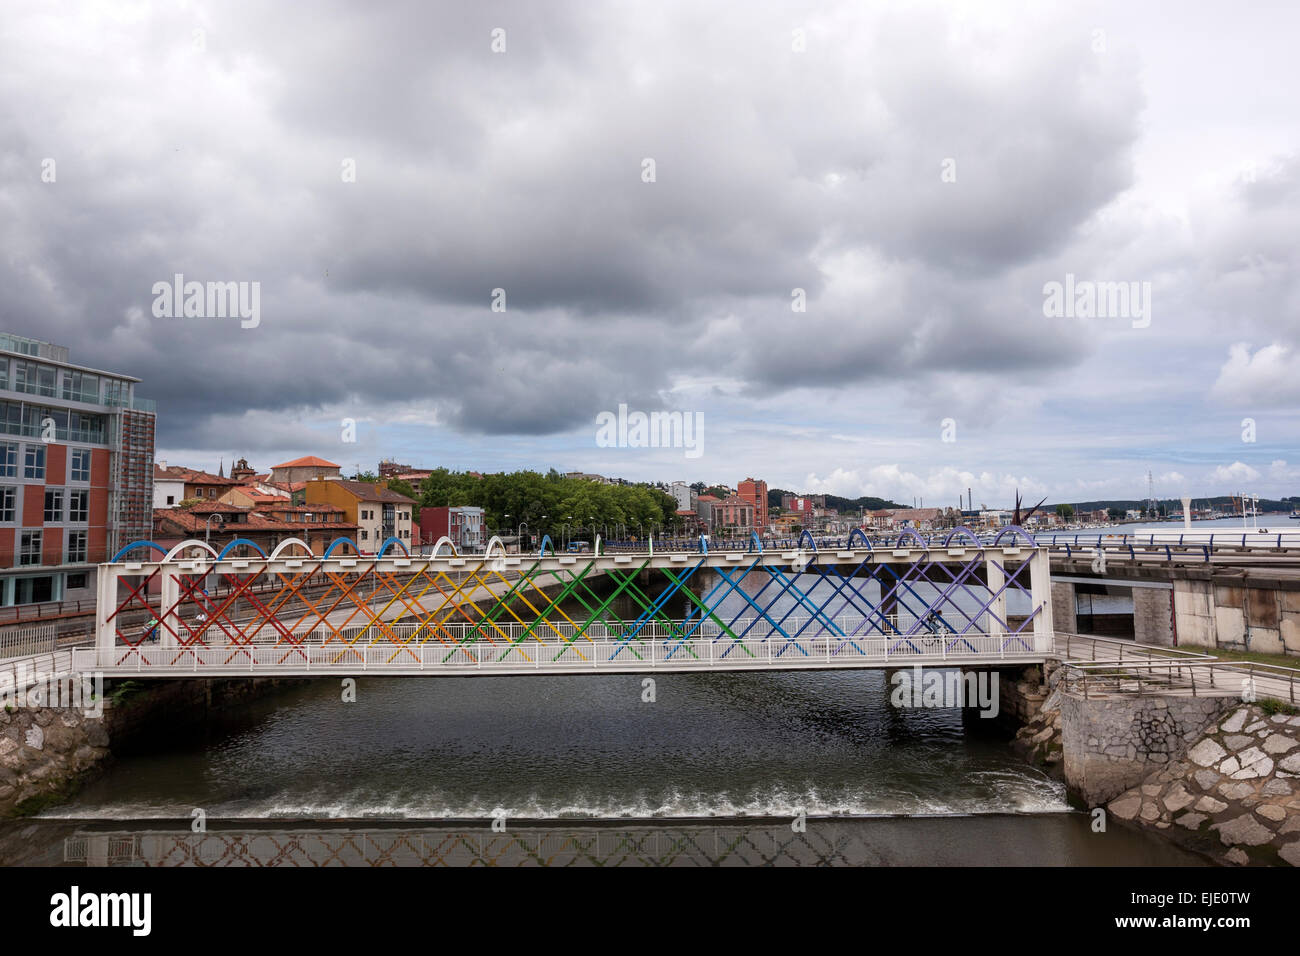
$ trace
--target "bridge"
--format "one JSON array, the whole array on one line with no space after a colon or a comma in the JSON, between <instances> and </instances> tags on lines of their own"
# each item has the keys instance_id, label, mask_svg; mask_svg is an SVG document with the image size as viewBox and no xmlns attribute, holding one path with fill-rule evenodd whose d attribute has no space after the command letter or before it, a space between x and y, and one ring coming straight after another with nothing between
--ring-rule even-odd
<instances>
[{"instance_id":1,"label":"bridge","mask_svg":"<svg viewBox=\"0 0 1300 956\"><path fill-rule=\"evenodd\" d=\"M545 539L536 554L511 554L494 538L483 554L461 555L443 538L428 555L412 555L394 539L375 556L336 553L344 538L317 556L299 539L250 557L252 542L234 541L220 552L195 539L166 550L150 542L136 543L99 568L94 647L72 650L72 670L114 677L180 677L563 674L1016 665L1041 662L1054 651L1049 554L1020 529L1011 527L989 541L959 527L938 540L905 533L882 548L859 532L831 549L804 534L794 548L770 549L755 536L745 545L717 551L701 538L695 550L607 550L597 541L593 553L557 554Z\"/></svg>"}]
</instances>

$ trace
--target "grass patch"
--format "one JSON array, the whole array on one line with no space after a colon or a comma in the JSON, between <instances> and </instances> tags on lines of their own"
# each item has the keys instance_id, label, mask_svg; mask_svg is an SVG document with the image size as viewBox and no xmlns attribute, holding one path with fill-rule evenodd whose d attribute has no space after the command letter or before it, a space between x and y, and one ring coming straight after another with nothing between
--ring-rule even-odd
<instances>
[{"instance_id":1,"label":"grass patch","mask_svg":"<svg viewBox=\"0 0 1300 956\"><path fill-rule=\"evenodd\" d=\"M1269 716L1277 714L1294 715L1300 714L1300 707L1272 698L1265 697L1256 701L1256 705Z\"/></svg>"},{"instance_id":2,"label":"grass patch","mask_svg":"<svg viewBox=\"0 0 1300 956\"><path fill-rule=\"evenodd\" d=\"M1249 651L1243 651L1221 648L1204 648L1189 645L1179 648L1185 650L1190 650L1194 649L1219 658L1225 661L1240 662L1251 662L1281 666L1300 670L1300 657L1293 655L1286 655L1272 654Z\"/></svg>"}]
</instances>

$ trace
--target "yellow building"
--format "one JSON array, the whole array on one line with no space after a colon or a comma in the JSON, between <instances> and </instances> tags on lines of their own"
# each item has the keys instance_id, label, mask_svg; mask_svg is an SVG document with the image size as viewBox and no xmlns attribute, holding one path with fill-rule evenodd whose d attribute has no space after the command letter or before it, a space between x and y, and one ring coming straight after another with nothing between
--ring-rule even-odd
<instances>
[{"instance_id":1,"label":"yellow building","mask_svg":"<svg viewBox=\"0 0 1300 956\"><path fill-rule=\"evenodd\" d=\"M382 485L368 482L319 478L305 482L305 500L308 505L328 505L341 509L348 521L357 525L357 546L362 553L379 551L385 541L395 537L409 549L412 543L412 515L415 501Z\"/></svg>"}]
</instances>

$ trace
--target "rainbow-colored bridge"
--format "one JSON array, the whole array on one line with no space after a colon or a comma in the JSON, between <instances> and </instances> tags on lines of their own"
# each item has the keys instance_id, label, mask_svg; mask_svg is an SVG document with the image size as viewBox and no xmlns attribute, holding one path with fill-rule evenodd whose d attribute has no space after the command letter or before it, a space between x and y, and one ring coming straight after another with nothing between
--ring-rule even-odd
<instances>
[{"instance_id":1,"label":"rainbow-colored bridge","mask_svg":"<svg viewBox=\"0 0 1300 956\"><path fill-rule=\"evenodd\" d=\"M445 538L427 555L411 555L392 541L376 556L313 553L301 540L286 541L270 554L234 554L257 549L251 542L234 542L219 553L195 539L166 550L149 542L136 543L99 569L96 646L74 651L73 669L113 676L172 677L378 675L442 676L870 668L910 666L996 666L1043 661L1052 649L1053 631L1048 552L1017 527L987 542L960 528L940 542L905 533L886 547L874 546L860 531L842 547L820 550L806 534L793 549L765 550L756 537L745 550L654 551L602 553L556 554L546 540L537 554L508 554L497 538L480 554L457 554Z\"/></svg>"}]
</instances>

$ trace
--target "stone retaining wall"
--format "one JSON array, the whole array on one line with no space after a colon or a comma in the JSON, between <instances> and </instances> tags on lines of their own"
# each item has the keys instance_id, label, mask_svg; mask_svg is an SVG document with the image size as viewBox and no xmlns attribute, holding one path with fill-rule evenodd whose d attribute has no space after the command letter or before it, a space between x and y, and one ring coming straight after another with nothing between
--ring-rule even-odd
<instances>
[{"instance_id":1,"label":"stone retaining wall","mask_svg":"<svg viewBox=\"0 0 1300 956\"><path fill-rule=\"evenodd\" d=\"M1165 769L1179 759L1224 710L1240 702L1236 697L1120 696L1088 699L1066 688L1061 697L1061 720L1065 778L1070 789L1091 807L1101 805L1143 780L1152 772Z\"/></svg>"},{"instance_id":2,"label":"stone retaining wall","mask_svg":"<svg viewBox=\"0 0 1300 956\"><path fill-rule=\"evenodd\" d=\"M1116 817L1142 827L1163 831L1178 842L1232 864L1276 864L1281 862L1300 867L1300 716L1267 713L1256 704L1238 704L1227 717L1213 724L1180 758L1109 801L1108 811Z\"/></svg>"}]
</instances>

